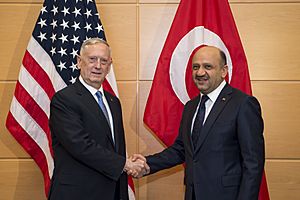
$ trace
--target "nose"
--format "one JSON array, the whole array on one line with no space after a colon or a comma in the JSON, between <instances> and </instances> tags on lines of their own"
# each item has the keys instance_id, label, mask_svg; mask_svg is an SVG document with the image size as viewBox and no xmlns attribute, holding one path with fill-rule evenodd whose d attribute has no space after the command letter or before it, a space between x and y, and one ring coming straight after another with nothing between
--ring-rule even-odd
<instances>
[{"instance_id":1,"label":"nose","mask_svg":"<svg viewBox=\"0 0 300 200\"><path fill-rule=\"evenodd\" d=\"M205 75L206 72L205 71L204 67L200 66L196 72L197 77L198 76L202 76Z\"/></svg>"},{"instance_id":2,"label":"nose","mask_svg":"<svg viewBox=\"0 0 300 200\"><path fill-rule=\"evenodd\" d=\"M96 62L95 64L95 68L100 69L101 67L101 62Z\"/></svg>"},{"instance_id":3,"label":"nose","mask_svg":"<svg viewBox=\"0 0 300 200\"><path fill-rule=\"evenodd\" d=\"M112 62L108 59L100 58L100 57L96 59L98 60L95 61L98 68L99 68L110 65L111 63Z\"/></svg>"},{"instance_id":4,"label":"nose","mask_svg":"<svg viewBox=\"0 0 300 200\"><path fill-rule=\"evenodd\" d=\"M104 64L102 60L100 59L102 58L98 58L96 62L95 63L96 68L101 69L99 68L103 68L101 67L107 65L105 64Z\"/></svg>"}]
</instances>

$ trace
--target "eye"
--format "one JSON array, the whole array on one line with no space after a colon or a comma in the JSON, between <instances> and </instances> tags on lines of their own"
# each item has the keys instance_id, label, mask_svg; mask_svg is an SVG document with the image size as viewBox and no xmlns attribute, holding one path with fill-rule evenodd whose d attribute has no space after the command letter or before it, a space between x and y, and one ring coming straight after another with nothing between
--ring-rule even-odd
<instances>
[{"instance_id":1,"label":"eye","mask_svg":"<svg viewBox=\"0 0 300 200\"><path fill-rule=\"evenodd\" d=\"M98 58L97 60L97 57L89 57L89 62L93 63L97 62Z\"/></svg>"},{"instance_id":2,"label":"eye","mask_svg":"<svg viewBox=\"0 0 300 200\"><path fill-rule=\"evenodd\" d=\"M201 66L197 64L193 64L192 67L193 70L198 70L200 67Z\"/></svg>"},{"instance_id":3,"label":"eye","mask_svg":"<svg viewBox=\"0 0 300 200\"><path fill-rule=\"evenodd\" d=\"M209 64L205 64L207 65L204 65L204 68L209 70L210 69L214 68L213 67L213 66Z\"/></svg>"},{"instance_id":4,"label":"eye","mask_svg":"<svg viewBox=\"0 0 300 200\"><path fill-rule=\"evenodd\" d=\"M108 64L108 60L106 59L100 59L101 64L103 65L107 65Z\"/></svg>"}]
</instances>

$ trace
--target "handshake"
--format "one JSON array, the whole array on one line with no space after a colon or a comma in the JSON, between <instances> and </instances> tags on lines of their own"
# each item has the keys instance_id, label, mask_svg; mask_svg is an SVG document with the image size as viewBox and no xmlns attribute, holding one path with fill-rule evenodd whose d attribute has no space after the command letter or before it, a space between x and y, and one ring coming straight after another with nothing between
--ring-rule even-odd
<instances>
[{"instance_id":1,"label":"handshake","mask_svg":"<svg viewBox=\"0 0 300 200\"><path fill-rule=\"evenodd\" d=\"M147 163L146 160L146 159L143 155L139 154L133 154L133 155L126 159L126 163L124 169L125 172L129 175L130 175L135 178L140 178L150 173L150 168Z\"/></svg>"}]
</instances>

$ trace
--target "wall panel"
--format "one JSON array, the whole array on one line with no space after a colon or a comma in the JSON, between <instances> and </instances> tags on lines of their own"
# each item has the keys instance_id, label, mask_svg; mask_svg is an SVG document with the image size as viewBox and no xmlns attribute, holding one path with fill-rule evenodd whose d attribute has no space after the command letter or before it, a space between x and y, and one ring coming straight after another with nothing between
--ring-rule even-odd
<instances>
[{"instance_id":1,"label":"wall panel","mask_svg":"<svg viewBox=\"0 0 300 200\"><path fill-rule=\"evenodd\" d=\"M0 200L34 200L32 199L41 200L46 200L45 195L42 175L39 169L33 160L29 159L25 159L21 160L17 159L0 159Z\"/></svg>"},{"instance_id":2,"label":"wall panel","mask_svg":"<svg viewBox=\"0 0 300 200\"><path fill-rule=\"evenodd\" d=\"M300 76L300 59L299 55L300 49L300 3L263 3L259 4L232 4L231 6L235 19L244 47L247 56L251 78L253 80L299 80Z\"/></svg>"},{"instance_id":3,"label":"wall panel","mask_svg":"<svg viewBox=\"0 0 300 200\"><path fill-rule=\"evenodd\" d=\"M299 199L300 195L300 161L298 160L267 160L266 163L266 170L268 182L270 198L272 200L284 200L282 199L294 200Z\"/></svg>"},{"instance_id":4,"label":"wall panel","mask_svg":"<svg viewBox=\"0 0 300 200\"><path fill-rule=\"evenodd\" d=\"M5 3L16 4L20 3L35 4L37 3L42 4L43 2L43 0L0 0L0 3Z\"/></svg>"},{"instance_id":5,"label":"wall panel","mask_svg":"<svg viewBox=\"0 0 300 200\"><path fill-rule=\"evenodd\" d=\"M152 82L148 81L142 81L144 82L139 82L139 105L138 110L139 108L138 119L138 128L139 144L138 142L139 148L139 153L141 153L145 155L152 154L156 152L162 151L165 147L161 141L150 131L143 122L143 117L146 101L148 97Z\"/></svg>"},{"instance_id":6,"label":"wall panel","mask_svg":"<svg viewBox=\"0 0 300 200\"><path fill-rule=\"evenodd\" d=\"M142 178L139 182L139 200L148 200L153 199L157 200L172 199L172 200L179 199L183 199L184 192L183 179L183 166L178 166L171 169L165 170L155 174L148 177ZM139 121L138 119L139 127L138 131L139 135L139 153L142 153L143 155L147 155L162 151L165 147L155 135L149 131L143 123L143 115L147 98L148 98L149 91L151 86L151 82L147 81L139 82Z\"/></svg>"},{"instance_id":7,"label":"wall panel","mask_svg":"<svg viewBox=\"0 0 300 200\"><path fill-rule=\"evenodd\" d=\"M0 80L16 80L18 76L19 69L29 40L35 24L37 18L42 5L40 4L0 4L0 44Z\"/></svg>"},{"instance_id":8,"label":"wall panel","mask_svg":"<svg viewBox=\"0 0 300 200\"><path fill-rule=\"evenodd\" d=\"M140 8L139 23L140 29L139 33L140 41L140 57L139 80L152 80L155 72L157 61L159 57L169 30L174 16L177 8L177 4L173 5L164 4L162 5L141 5Z\"/></svg>"},{"instance_id":9,"label":"wall panel","mask_svg":"<svg viewBox=\"0 0 300 200\"><path fill-rule=\"evenodd\" d=\"M98 10L103 24L107 40L111 46L112 50L112 54L115 74L117 80L136 80L137 75L137 34L136 36L137 29L136 25L137 15L136 5L123 5L105 4L98 6Z\"/></svg>"},{"instance_id":10,"label":"wall panel","mask_svg":"<svg viewBox=\"0 0 300 200\"><path fill-rule=\"evenodd\" d=\"M254 95L258 97L258 98L261 103L263 115L265 123L265 129L266 157L269 158L287 158L300 159L300 150L299 148L300 140L299 136L300 132L299 128L300 120L299 116L300 110L299 93L295 91L300 91L300 82L280 81L252 81L253 91Z\"/></svg>"},{"instance_id":11,"label":"wall panel","mask_svg":"<svg viewBox=\"0 0 300 200\"><path fill-rule=\"evenodd\" d=\"M6 118L9 110L12 97L14 92L15 84L16 83L6 83L0 82L0 159L3 158L29 158L29 156L23 149L16 141L13 137L8 131L5 126Z\"/></svg>"},{"instance_id":12,"label":"wall panel","mask_svg":"<svg viewBox=\"0 0 300 200\"><path fill-rule=\"evenodd\" d=\"M122 82L118 82L118 88L120 95L120 99L122 108L123 116L123 120L125 132L127 151L128 155L132 155L132 154L137 152L138 151L137 142L137 93L137 84L136 82L120 81Z\"/></svg>"},{"instance_id":13,"label":"wall panel","mask_svg":"<svg viewBox=\"0 0 300 200\"><path fill-rule=\"evenodd\" d=\"M183 182L183 176L184 172L183 170L183 166L178 166L173 168L161 171L153 175L148 176L143 178L139 180L139 194L137 199L140 200L165 200L167 199L172 200L183 200L184 198L184 190L185 188Z\"/></svg>"}]
</instances>

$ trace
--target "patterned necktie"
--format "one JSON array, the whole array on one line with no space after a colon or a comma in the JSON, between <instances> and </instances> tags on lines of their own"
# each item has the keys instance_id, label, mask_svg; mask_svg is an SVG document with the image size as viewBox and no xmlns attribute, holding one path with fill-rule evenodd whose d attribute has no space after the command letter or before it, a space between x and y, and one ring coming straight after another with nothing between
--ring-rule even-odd
<instances>
[{"instance_id":1,"label":"patterned necktie","mask_svg":"<svg viewBox=\"0 0 300 200\"><path fill-rule=\"evenodd\" d=\"M205 102L210 98L206 95L203 95L201 99L200 105L197 113L196 116L193 127L192 134L192 139L194 148L195 148L201 132L201 129L203 125L205 114L206 109L205 106Z\"/></svg>"},{"instance_id":2,"label":"patterned necktie","mask_svg":"<svg viewBox=\"0 0 300 200\"><path fill-rule=\"evenodd\" d=\"M105 105L103 101L102 94L99 90L98 92L97 90L96 95L98 99L98 102L99 106L101 109L106 118L109 125L110 127L109 115L108 117L108 112Z\"/></svg>"}]
</instances>

